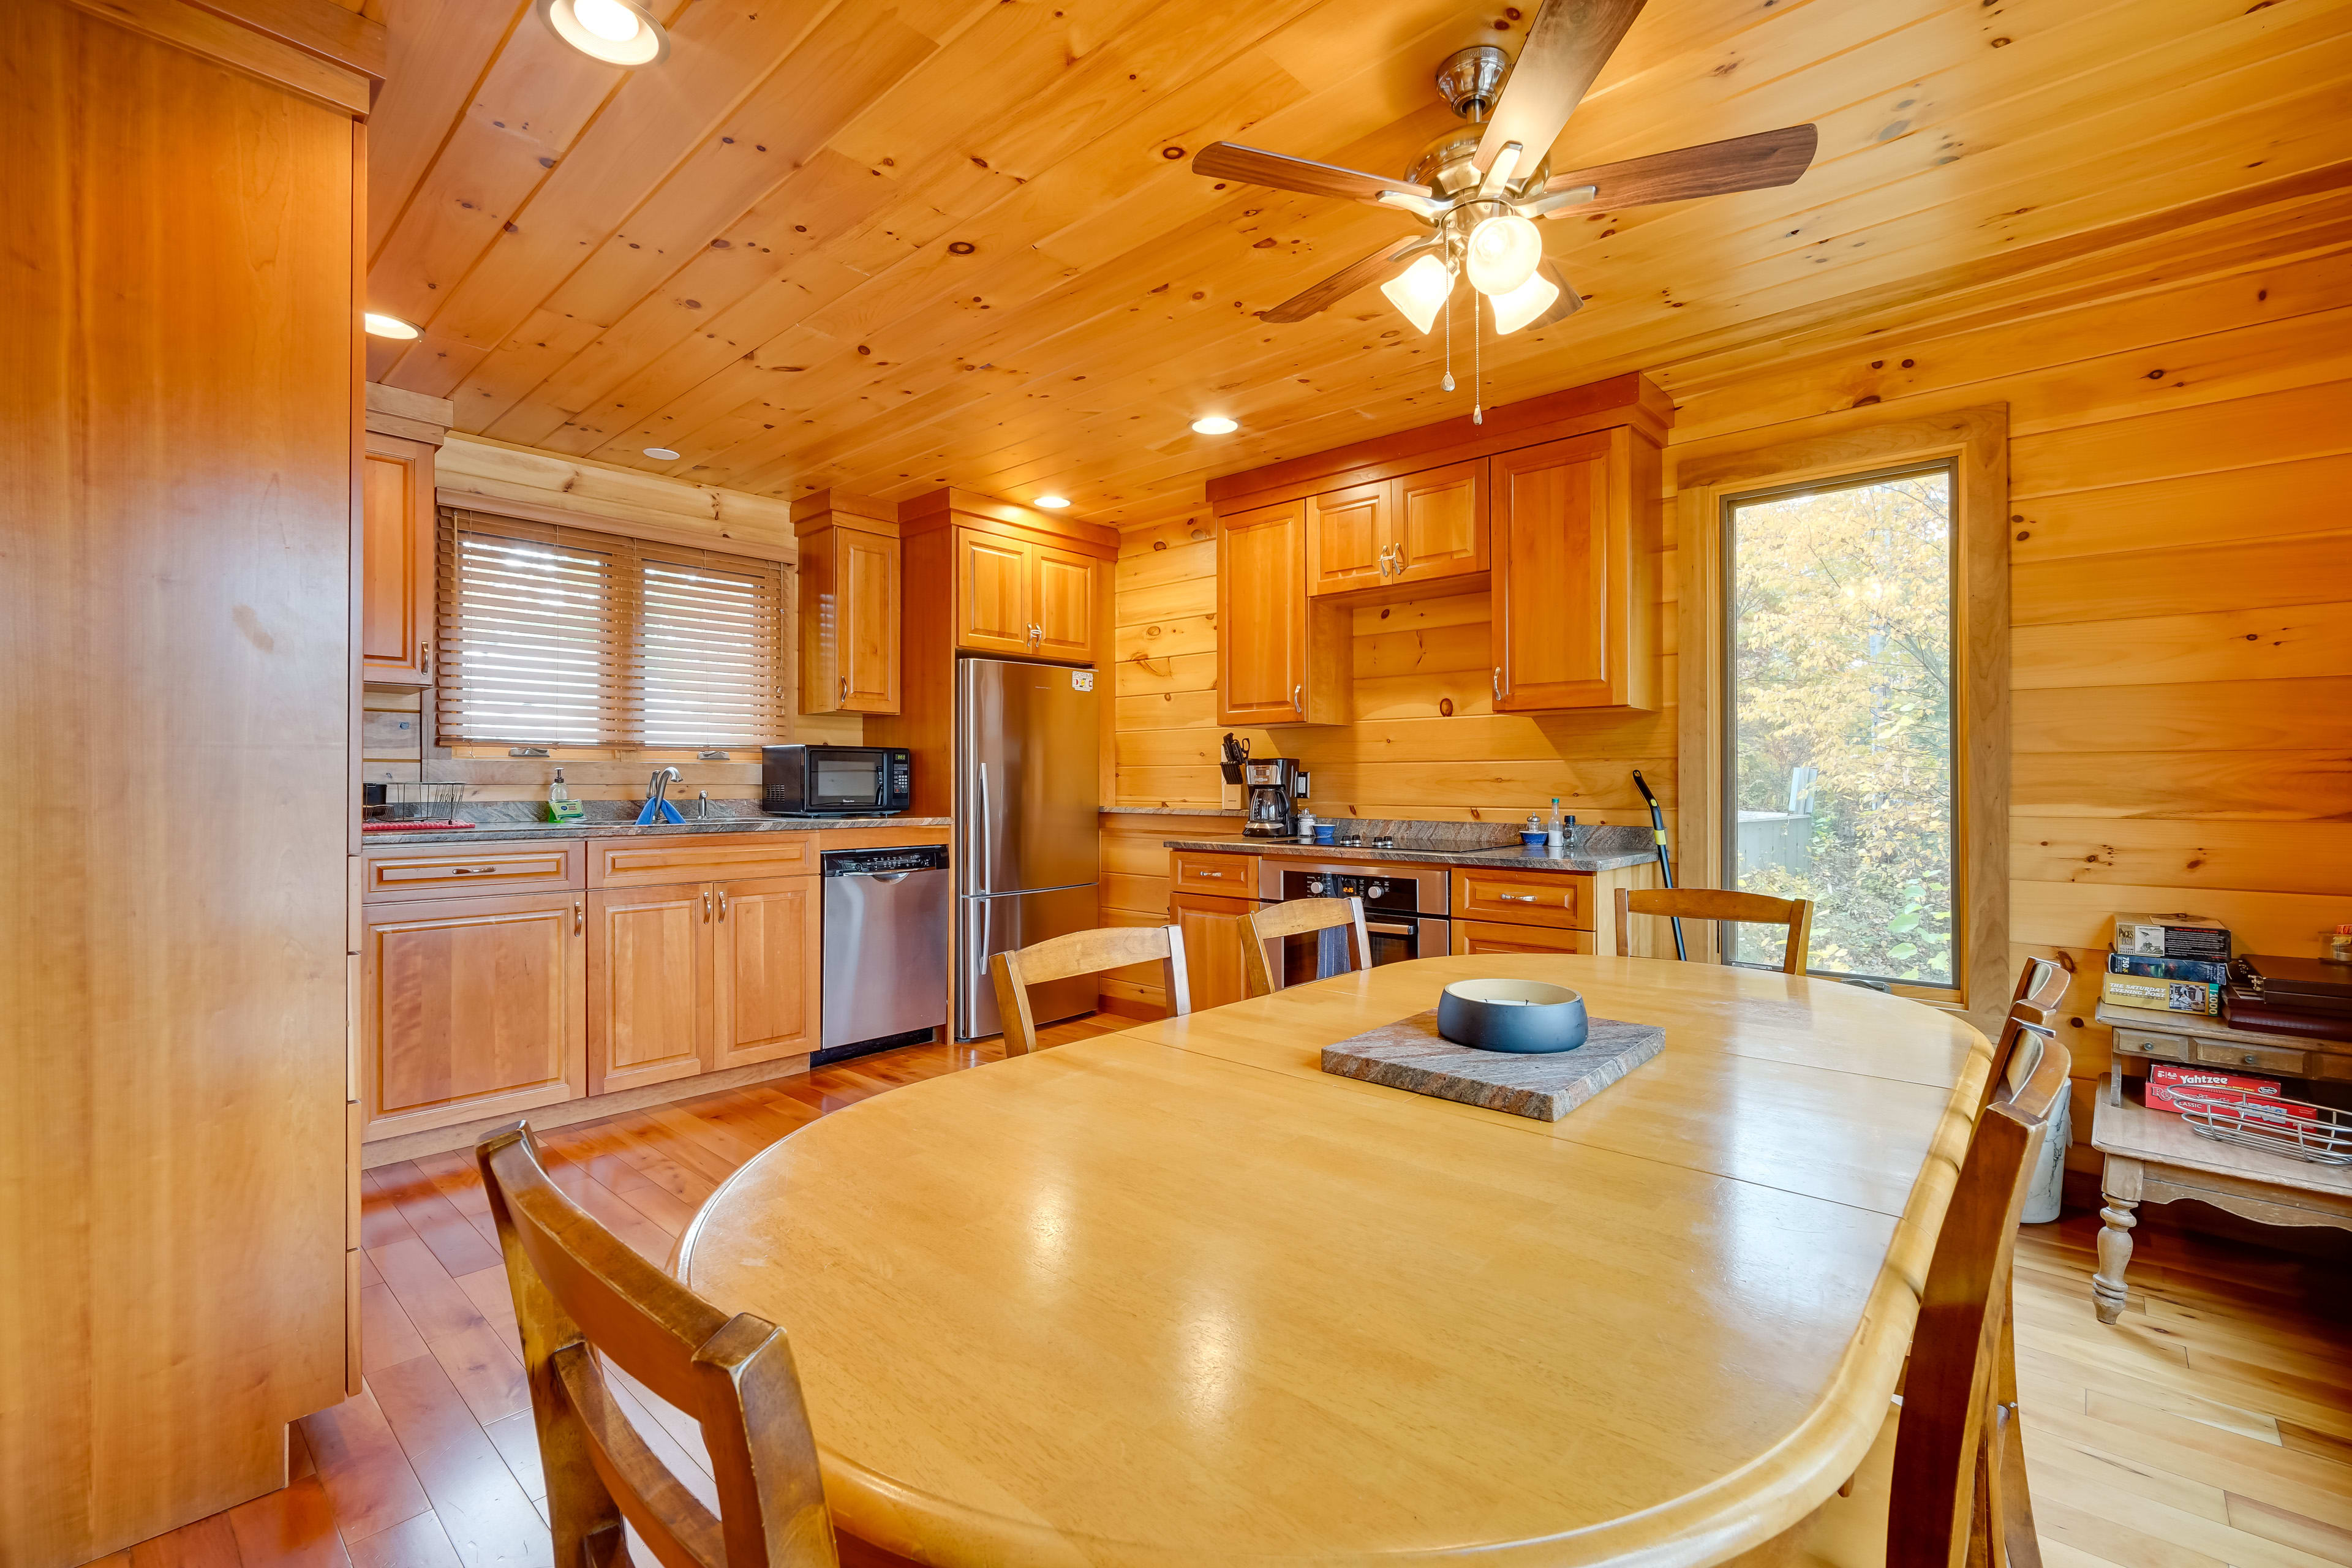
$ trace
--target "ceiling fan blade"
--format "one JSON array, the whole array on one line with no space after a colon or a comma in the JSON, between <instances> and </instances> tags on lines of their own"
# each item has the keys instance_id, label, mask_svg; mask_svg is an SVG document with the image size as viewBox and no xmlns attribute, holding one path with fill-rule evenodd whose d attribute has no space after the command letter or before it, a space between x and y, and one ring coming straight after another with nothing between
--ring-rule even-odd
<instances>
[{"instance_id":1,"label":"ceiling fan blade","mask_svg":"<svg viewBox=\"0 0 2352 1568\"><path fill-rule=\"evenodd\" d=\"M1429 187L1220 141L1202 148L1192 160L1193 172L1206 176L1342 199L1371 200L1390 191L1428 198L1435 195Z\"/></svg>"},{"instance_id":2,"label":"ceiling fan blade","mask_svg":"<svg viewBox=\"0 0 2352 1568\"><path fill-rule=\"evenodd\" d=\"M1597 191L1589 205L1614 207L1692 198L1790 184L1806 172L1817 150L1818 132L1811 123L1554 174L1545 188L1553 192L1590 184Z\"/></svg>"},{"instance_id":3,"label":"ceiling fan blade","mask_svg":"<svg viewBox=\"0 0 2352 1568\"><path fill-rule=\"evenodd\" d=\"M1645 0L1548 0L1533 22L1481 138L1473 165L1483 177L1505 144L1517 142L1522 148L1517 169L1528 171L1549 153L1551 145L1641 10Z\"/></svg>"},{"instance_id":4,"label":"ceiling fan blade","mask_svg":"<svg viewBox=\"0 0 2352 1568\"><path fill-rule=\"evenodd\" d=\"M1528 323L1526 331L1538 331L1565 319L1581 309L1585 302L1550 259L1547 258L1538 269L1559 289L1559 297L1545 313Z\"/></svg>"},{"instance_id":5,"label":"ceiling fan blade","mask_svg":"<svg viewBox=\"0 0 2352 1568\"><path fill-rule=\"evenodd\" d=\"M1280 304L1257 314L1269 323L1289 323L1309 319L1352 292L1374 283L1386 281L1405 261L1425 250L1434 249L1439 242L1431 235L1412 235L1400 239L1328 277Z\"/></svg>"}]
</instances>

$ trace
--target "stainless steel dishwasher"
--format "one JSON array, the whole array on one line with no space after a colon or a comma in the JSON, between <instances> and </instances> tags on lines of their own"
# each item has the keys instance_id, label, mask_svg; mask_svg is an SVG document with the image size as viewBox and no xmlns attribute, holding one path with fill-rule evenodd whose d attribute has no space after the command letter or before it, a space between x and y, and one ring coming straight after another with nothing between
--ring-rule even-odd
<instances>
[{"instance_id":1,"label":"stainless steel dishwasher","mask_svg":"<svg viewBox=\"0 0 2352 1568\"><path fill-rule=\"evenodd\" d=\"M949 990L949 921L953 892L946 846L831 851L822 855L824 965L821 1041L812 1065L929 1038L946 1022Z\"/></svg>"}]
</instances>

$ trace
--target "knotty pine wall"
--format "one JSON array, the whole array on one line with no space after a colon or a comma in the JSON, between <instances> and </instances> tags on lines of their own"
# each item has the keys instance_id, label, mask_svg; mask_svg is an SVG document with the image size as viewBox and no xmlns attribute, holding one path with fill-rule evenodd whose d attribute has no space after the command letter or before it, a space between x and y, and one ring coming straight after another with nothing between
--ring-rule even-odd
<instances>
[{"instance_id":1,"label":"knotty pine wall","mask_svg":"<svg viewBox=\"0 0 2352 1568\"><path fill-rule=\"evenodd\" d=\"M1654 373L1679 403L1665 484L1681 454L1767 445L1945 409L2006 402L2011 416L2012 642L2011 955L2063 955L2081 976L2066 1002L2077 1081L2075 1163L2087 1166L2088 1088L2109 1067L2109 1038L2091 1015L2115 912L2189 910L2228 921L2242 950L2315 953L2326 930L2352 918L2352 253L2338 234L2307 251L2195 278L2148 279L2024 319L1968 319L1788 363L1696 362ZM1497 719L1487 711L1483 605L1438 599L1357 616L1358 723L1345 730L1253 736L1315 763L1318 808L1432 816L1512 816L1557 791L1599 820L1635 820L1625 770L1638 761L1671 805L1673 717ZM1121 802L1214 802L1213 544L1192 537L1205 517L1136 530L1118 565L1118 784ZM1139 847L1121 851L1106 895L1125 920L1165 906Z\"/></svg>"}]
</instances>

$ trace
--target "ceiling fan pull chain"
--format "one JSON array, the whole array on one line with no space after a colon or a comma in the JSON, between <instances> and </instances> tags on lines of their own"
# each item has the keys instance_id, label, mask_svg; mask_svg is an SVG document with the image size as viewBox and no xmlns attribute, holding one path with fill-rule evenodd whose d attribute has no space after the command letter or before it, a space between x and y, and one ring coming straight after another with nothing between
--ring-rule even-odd
<instances>
[{"instance_id":1,"label":"ceiling fan pull chain","mask_svg":"<svg viewBox=\"0 0 2352 1568\"><path fill-rule=\"evenodd\" d=\"M1449 393L1454 390L1454 381L1451 372L1451 334L1454 292L1450 288L1445 301L1445 366L1441 386L1443 391Z\"/></svg>"},{"instance_id":2,"label":"ceiling fan pull chain","mask_svg":"<svg viewBox=\"0 0 2352 1568\"><path fill-rule=\"evenodd\" d=\"M1475 298L1474 294L1473 314L1474 356L1474 425L1483 426L1483 372L1481 352L1483 328Z\"/></svg>"}]
</instances>

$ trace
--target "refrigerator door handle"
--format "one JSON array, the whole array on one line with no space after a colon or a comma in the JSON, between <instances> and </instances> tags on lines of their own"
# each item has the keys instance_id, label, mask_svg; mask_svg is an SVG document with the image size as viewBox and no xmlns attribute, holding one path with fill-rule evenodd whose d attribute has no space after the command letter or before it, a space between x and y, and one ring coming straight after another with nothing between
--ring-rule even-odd
<instances>
[{"instance_id":1,"label":"refrigerator door handle","mask_svg":"<svg viewBox=\"0 0 2352 1568\"><path fill-rule=\"evenodd\" d=\"M988 843L991 819L986 763L975 763L977 774L978 811L975 822L981 839L976 874L971 884L975 892L993 891Z\"/></svg>"}]
</instances>

